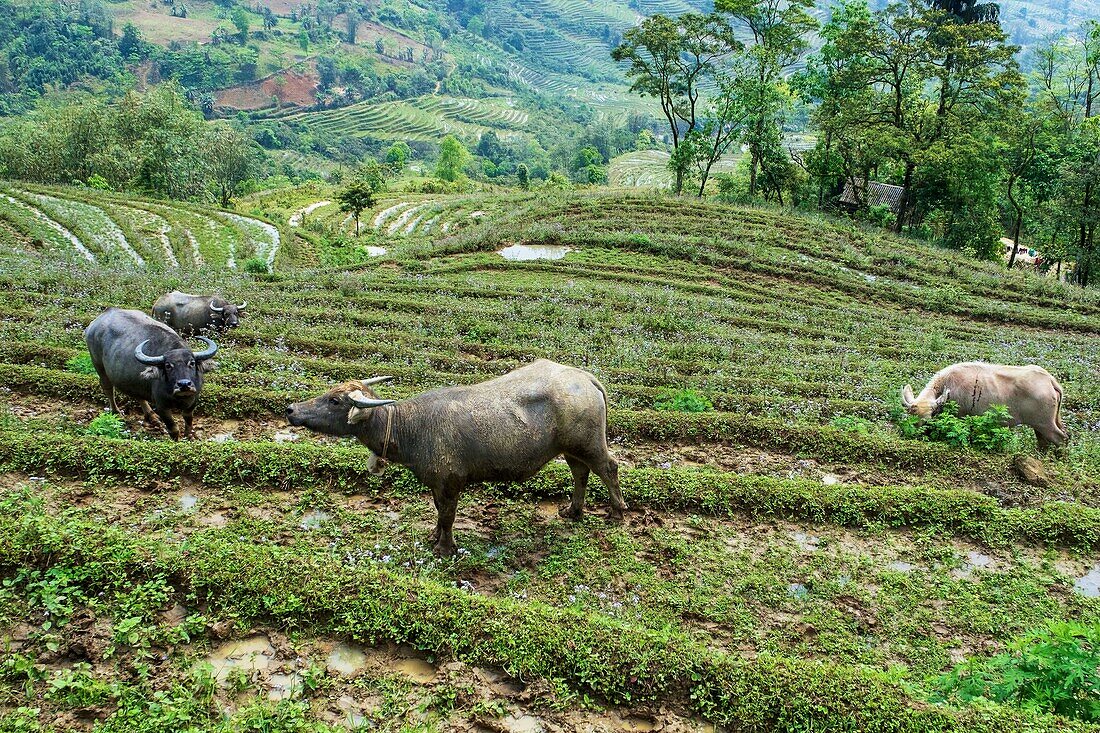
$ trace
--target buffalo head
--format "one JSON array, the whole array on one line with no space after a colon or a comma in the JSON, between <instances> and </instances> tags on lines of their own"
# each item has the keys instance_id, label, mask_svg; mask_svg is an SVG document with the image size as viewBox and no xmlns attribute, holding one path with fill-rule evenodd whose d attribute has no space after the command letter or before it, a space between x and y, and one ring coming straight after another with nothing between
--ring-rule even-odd
<instances>
[{"instance_id":1,"label":"buffalo head","mask_svg":"<svg viewBox=\"0 0 1100 733\"><path fill-rule=\"evenodd\" d=\"M370 387L373 385L392 380L391 376L382 376L360 381L354 380L337 385L324 394L314 398L289 405L286 411L288 422L294 426L304 426L316 432L336 436L349 436L357 432L353 424L361 421L358 415L366 407L392 404L395 400L379 400Z\"/></svg>"},{"instance_id":2,"label":"buffalo head","mask_svg":"<svg viewBox=\"0 0 1100 733\"><path fill-rule=\"evenodd\" d=\"M914 396L911 385L906 385L901 391L901 397L902 405L909 414L924 420L931 419L942 411L944 404L950 400L951 394L950 389L946 389L938 396L930 393L922 392L920 396Z\"/></svg>"},{"instance_id":3,"label":"buffalo head","mask_svg":"<svg viewBox=\"0 0 1100 733\"><path fill-rule=\"evenodd\" d=\"M166 388L171 395L184 397L197 394L202 386L202 374L213 366L209 361L218 351L218 345L208 338L198 337L206 344L207 348L197 353L188 348L172 349L161 355L154 356L147 354L144 350L150 340L144 341L135 348L134 356L137 361L149 367L144 376L151 379L162 379Z\"/></svg>"},{"instance_id":4,"label":"buffalo head","mask_svg":"<svg viewBox=\"0 0 1100 733\"><path fill-rule=\"evenodd\" d=\"M247 301L237 305L219 298L212 298L208 304L211 327L215 329L226 330L236 328L239 324L240 315L247 307Z\"/></svg>"}]
</instances>

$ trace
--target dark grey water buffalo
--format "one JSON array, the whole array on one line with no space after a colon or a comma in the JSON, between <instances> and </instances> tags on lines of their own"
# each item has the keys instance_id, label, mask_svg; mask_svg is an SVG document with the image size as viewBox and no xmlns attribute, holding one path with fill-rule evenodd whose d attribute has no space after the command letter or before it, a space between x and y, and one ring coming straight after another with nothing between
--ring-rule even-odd
<instances>
[{"instance_id":1,"label":"dark grey water buffalo","mask_svg":"<svg viewBox=\"0 0 1100 733\"><path fill-rule=\"evenodd\" d=\"M247 306L247 301L237 305L218 296L206 295L194 295L174 291L158 298L152 309L153 317L169 326L182 335L187 336L203 333L223 333L238 326L240 317Z\"/></svg>"},{"instance_id":2,"label":"dark grey water buffalo","mask_svg":"<svg viewBox=\"0 0 1100 733\"><path fill-rule=\"evenodd\" d=\"M182 411L185 423L184 437L191 437L195 403L203 385L203 375L214 363L209 361L217 352L218 346L208 338L199 337L208 348L194 353L187 342L168 326L139 311L109 308L92 322L84 331L85 340L102 387L114 412L119 413L116 397L116 391L139 401L145 420L154 425L153 411L160 417L172 439L178 440L180 435L171 414L172 408Z\"/></svg>"},{"instance_id":3,"label":"dark grey water buffalo","mask_svg":"<svg viewBox=\"0 0 1100 733\"><path fill-rule=\"evenodd\" d=\"M1069 440L1059 416L1063 391L1057 380L1043 368L1035 365L1023 366L1010 366L980 362L965 362L952 365L936 373L921 392L915 397L911 386L907 385L901 391L902 403L908 412L926 420L939 413L948 400L956 402L960 416L980 415L994 405L1006 405L1011 418L1007 426L1026 425L1034 429L1039 447L1044 448L1051 444L1059 445Z\"/></svg>"},{"instance_id":4,"label":"dark grey water buffalo","mask_svg":"<svg viewBox=\"0 0 1100 733\"><path fill-rule=\"evenodd\" d=\"M609 489L612 518L620 519L626 506L619 486L617 465L607 449L607 394L597 379L586 371L542 359L502 376L479 384L438 389L401 401L378 399L370 387L393 378L383 377L343 383L317 398L289 405L287 412L289 423L329 435L353 436L372 451L367 468L378 474L388 460L408 467L432 492L438 514L435 549L438 554L454 554L453 525L460 493L469 484L490 481L523 481L534 475L548 462L563 453L572 473L575 488L570 505L559 510L562 516L574 519L582 517L589 471L595 472Z\"/></svg>"}]
</instances>

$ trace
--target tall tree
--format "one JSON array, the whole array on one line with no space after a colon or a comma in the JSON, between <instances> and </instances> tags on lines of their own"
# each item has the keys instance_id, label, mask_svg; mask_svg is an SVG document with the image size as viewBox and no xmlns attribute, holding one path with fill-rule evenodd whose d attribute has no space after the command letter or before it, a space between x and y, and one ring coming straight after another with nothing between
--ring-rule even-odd
<instances>
[{"instance_id":1,"label":"tall tree","mask_svg":"<svg viewBox=\"0 0 1100 733\"><path fill-rule=\"evenodd\" d=\"M694 131L700 123L701 101L708 79L713 74L717 63L740 45L733 37L728 24L717 14L704 15L687 13L675 19L662 15L654 15L624 33L622 42L612 52L612 59L629 64L626 72L634 92L657 99L668 126L674 152L675 192L682 193L686 169L684 160L690 156L676 156L675 151L684 137Z\"/></svg>"},{"instance_id":2,"label":"tall tree","mask_svg":"<svg viewBox=\"0 0 1100 733\"><path fill-rule=\"evenodd\" d=\"M453 135L448 135L441 141L439 155L435 170L436 176L442 180L452 182L462 178L464 169L470 158L470 154L466 147Z\"/></svg>"},{"instance_id":3,"label":"tall tree","mask_svg":"<svg viewBox=\"0 0 1100 733\"><path fill-rule=\"evenodd\" d=\"M373 206L376 193L385 189L385 168L374 160L368 162L358 169L346 185L337 192L336 197L342 211L353 214L355 221L355 237L360 235L360 218L363 211Z\"/></svg>"},{"instance_id":4,"label":"tall tree","mask_svg":"<svg viewBox=\"0 0 1100 733\"><path fill-rule=\"evenodd\" d=\"M209 184L221 207L228 208L233 196L239 192L241 185L252 178L256 169L256 154L248 137L224 123L214 123L205 130L200 142L209 177Z\"/></svg>"},{"instance_id":5,"label":"tall tree","mask_svg":"<svg viewBox=\"0 0 1100 733\"><path fill-rule=\"evenodd\" d=\"M785 175L781 172L789 167L789 161L776 141L781 135L790 96L786 83L786 73L807 51L811 34L819 25L808 11L815 6L814 0L716 0L715 9L748 31L752 39L746 50L742 88L748 117L743 138L750 153L750 195L756 195L760 166L769 165L764 176L770 186Z\"/></svg>"}]
</instances>

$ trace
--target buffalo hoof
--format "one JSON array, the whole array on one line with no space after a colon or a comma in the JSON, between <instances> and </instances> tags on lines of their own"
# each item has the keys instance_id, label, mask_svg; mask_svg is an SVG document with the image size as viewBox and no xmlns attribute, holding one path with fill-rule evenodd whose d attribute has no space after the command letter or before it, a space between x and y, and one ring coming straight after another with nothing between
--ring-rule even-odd
<instances>
[{"instance_id":1,"label":"buffalo hoof","mask_svg":"<svg viewBox=\"0 0 1100 733\"><path fill-rule=\"evenodd\" d=\"M624 516L623 509L612 507L609 510L609 519L616 522L620 522L624 521Z\"/></svg>"},{"instance_id":2,"label":"buffalo hoof","mask_svg":"<svg viewBox=\"0 0 1100 733\"><path fill-rule=\"evenodd\" d=\"M561 518L573 521L577 521L581 519L583 515L583 510L574 510L571 505L567 505L560 508L559 509L558 513Z\"/></svg>"},{"instance_id":3,"label":"buffalo hoof","mask_svg":"<svg viewBox=\"0 0 1100 733\"><path fill-rule=\"evenodd\" d=\"M433 547L433 551L436 556L443 557L454 557L457 553L457 547L455 543L448 543L436 542Z\"/></svg>"}]
</instances>

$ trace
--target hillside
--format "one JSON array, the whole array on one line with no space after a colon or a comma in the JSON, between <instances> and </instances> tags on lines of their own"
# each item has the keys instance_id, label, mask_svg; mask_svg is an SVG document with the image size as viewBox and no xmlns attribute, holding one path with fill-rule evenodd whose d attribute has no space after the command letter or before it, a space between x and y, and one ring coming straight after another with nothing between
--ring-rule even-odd
<instances>
[{"instance_id":1,"label":"hillside","mask_svg":"<svg viewBox=\"0 0 1100 733\"><path fill-rule=\"evenodd\" d=\"M7 186L0 240L0 576L0 633L10 650L0 664L0 724L162 731L184 720L196 730L321 730L320 724L388 730L820 730L1092 730L1087 725L996 704L931 704L929 679L963 660L984 660L1048 618L1100 622L1095 562L1100 544L1100 295L831 220L619 191L551 194L388 195L364 217L364 237L341 245L348 223L324 185L284 190L240 201L237 213L130 200L80 189ZM588 514L576 525L555 515L571 489L568 469L556 462L525 484L476 488L462 498L456 527L457 559L433 559L426 536L436 517L428 496L406 471L368 475L364 448L286 426L285 405L343 379L395 375L379 393L396 399L436 387L480 381L541 357L586 367L608 388L612 445L630 511L623 525L606 520L605 491L594 479ZM130 411L124 435L93 434L104 400L82 357L82 328L108 304L147 309L158 293L218 290L250 305L241 327L225 337L199 403L196 441L173 444ZM1064 385L1068 449L1041 457L1050 480L1040 487L1019 480L1011 456L900 438L889 417L901 384L919 385L945 363L967 359L1043 363ZM651 409L666 389L691 389L709 398L715 410L695 413ZM229 264L259 254L274 262L273 274L252 276ZM1034 456L1034 439L1021 428L1016 451Z\"/></svg>"}]
</instances>

